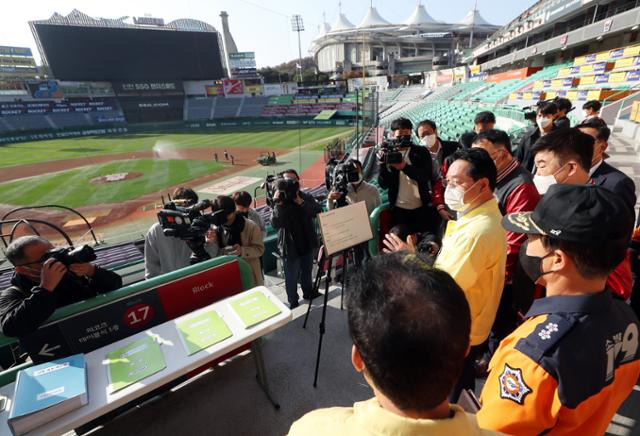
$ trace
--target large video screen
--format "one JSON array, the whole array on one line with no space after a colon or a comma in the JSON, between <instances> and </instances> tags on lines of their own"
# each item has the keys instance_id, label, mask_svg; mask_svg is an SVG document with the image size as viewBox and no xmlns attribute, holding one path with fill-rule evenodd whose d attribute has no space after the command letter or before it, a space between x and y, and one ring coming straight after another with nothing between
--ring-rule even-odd
<instances>
[{"instance_id":1,"label":"large video screen","mask_svg":"<svg viewBox=\"0 0 640 436\"><path fill-rule=\"evenodd\" d=\"M202 32L169 31L153 29L141 29L99 28L42 24L37 24L36 29L45 52L54 77L61 80L93 81L144 80L195 80L218 79L224 76L217 33Z\"/></svg>"}]
</instances>

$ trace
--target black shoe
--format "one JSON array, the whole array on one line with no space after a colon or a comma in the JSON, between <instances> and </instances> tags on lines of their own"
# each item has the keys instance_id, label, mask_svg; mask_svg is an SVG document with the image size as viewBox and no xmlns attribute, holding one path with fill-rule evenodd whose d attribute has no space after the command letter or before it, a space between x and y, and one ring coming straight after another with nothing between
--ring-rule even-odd
<instances>
[{"instance_id":1,"label":"black shoe","mask_svg":"<svg viewBox=\"0 0 640 436\"><path fill-rule=\"evenodd\" d=\"M292 310L299 306L299 302L298 303L297 301L292 303L290 302L289 301L288 305L290 309L291 310Z\"/></svg>"},{"instance_id":2,"label":"black shoe","mask_svg":"<svg viewBox=\"0 0 640 436\"><path fill-rule=\"evenodd\" d=\"M303 295L303 298L306 300L312 300L318 297L324 295L319 292L316 291L316 292L310 295Z\"/></svg>"}]
</instances>

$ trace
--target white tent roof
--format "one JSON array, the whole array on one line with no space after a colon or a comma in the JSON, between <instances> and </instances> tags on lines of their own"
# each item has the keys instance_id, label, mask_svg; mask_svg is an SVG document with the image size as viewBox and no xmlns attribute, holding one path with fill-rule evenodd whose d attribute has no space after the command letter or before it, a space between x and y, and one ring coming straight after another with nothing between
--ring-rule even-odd
<instances>
[{"instance_id":1,"label":"white tent roof","mask_svg":"<svg viewBox=\"0 0 640 436\"><path fill-rule=\"evenodd\" d=\"M418 4L412 15L403 23L407 25L414 26L424 24L432 24L436 22L427 12L423 4Z\"/></svg>"},{"instance_id":2,"label":"white tent roof","mask_svg":"<svg viewBox=\"0 0 640 436\"><path fill-rule=\"evenodd\" d=\"M461 21L456 24L463 26L494 26L488 22L482 17L477 9L471 9L467 14Z\"/></svg>"},{"instance_id":3,"label":"white tent roof","mask_svg":"<svg viewBox=\"0 0 640 436\"><path fill-rule=\"evenodd\" d=\"M387 26L391 24L385 20L380 16L375 7L371 6L368 11L362 22L356 27L361 28L366 28L380 26Z\"/></svg>"},{"instance_id":4,"label":"white tent roof","mask_svg":"<svg viewBox=\"0 0 640 436\"><path fill-rule=\"evenodd\" d=\"M335 23L331 26L330 31L338 31L352 29L354 28L354 25L347 19L343 13L339 13L339 15Z\"/></svg>"}]
</instances>

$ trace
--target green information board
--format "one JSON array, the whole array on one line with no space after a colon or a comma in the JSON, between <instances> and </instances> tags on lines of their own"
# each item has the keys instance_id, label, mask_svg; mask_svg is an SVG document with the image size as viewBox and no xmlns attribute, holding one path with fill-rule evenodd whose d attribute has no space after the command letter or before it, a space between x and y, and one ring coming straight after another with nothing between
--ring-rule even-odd
<instances>
[{"instance_id":1,"label":"green information board","mask_svg":"<svg viewBox=\"0 0 640 436\"><path fill-rule=\"evenodd\" d=\"M277 305L268 299L265 294L259 291L255 291L241 298L235 299L230 303L231 307L238 316L245 326L245 328L249 328L278 314L281 312Z\"/></svg>"},{"instance_id":2,"label":"green information board","mask_svg":"<svg viewBox=\"0 0 640 436\"><path fill-rule=\"evenodd\" d=\"M106 358L108 363L109 385L108 392L113 393L139 381L164 369L166 364L161 347L153 337L147 336L145 338L138 340L107 354Z\"/></svg>"},{"instance_id":3,"label":"green information board","mask_svg":"<svg viewBox=\"0 0 640 436\"><path fill-rule=\"evenodd\" d=\"M176 322L177 329L188 355L191 355L203 349L207 348L232 336L232 332L225 322L215 310L210 310L191 317L186 318Z\"/></svg>"}]
</instances>

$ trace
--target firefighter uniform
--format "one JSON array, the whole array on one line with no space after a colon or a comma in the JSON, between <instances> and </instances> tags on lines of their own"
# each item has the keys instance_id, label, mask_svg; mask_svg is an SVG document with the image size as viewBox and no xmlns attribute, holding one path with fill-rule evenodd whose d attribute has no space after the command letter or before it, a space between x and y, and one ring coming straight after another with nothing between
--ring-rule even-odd
<instances>
[{"instance_id":1,"label":"firefighter uniform","mask_svg":"<svg viewBox=\"0 0 640 436\"><path fill-rule=\"evenodd\" d=\"M527 315L527 320L502 342L490 364L490 373L481 395L482 407L477 417L481 427L518 435L537 434L548 431L552 434L603 434L616 411L632 390L640 375L640 354L638 350L639 322L628 306L606 290L597 294L573 296L556 296L536 300Z\"/></svg>"}]
</instances>

